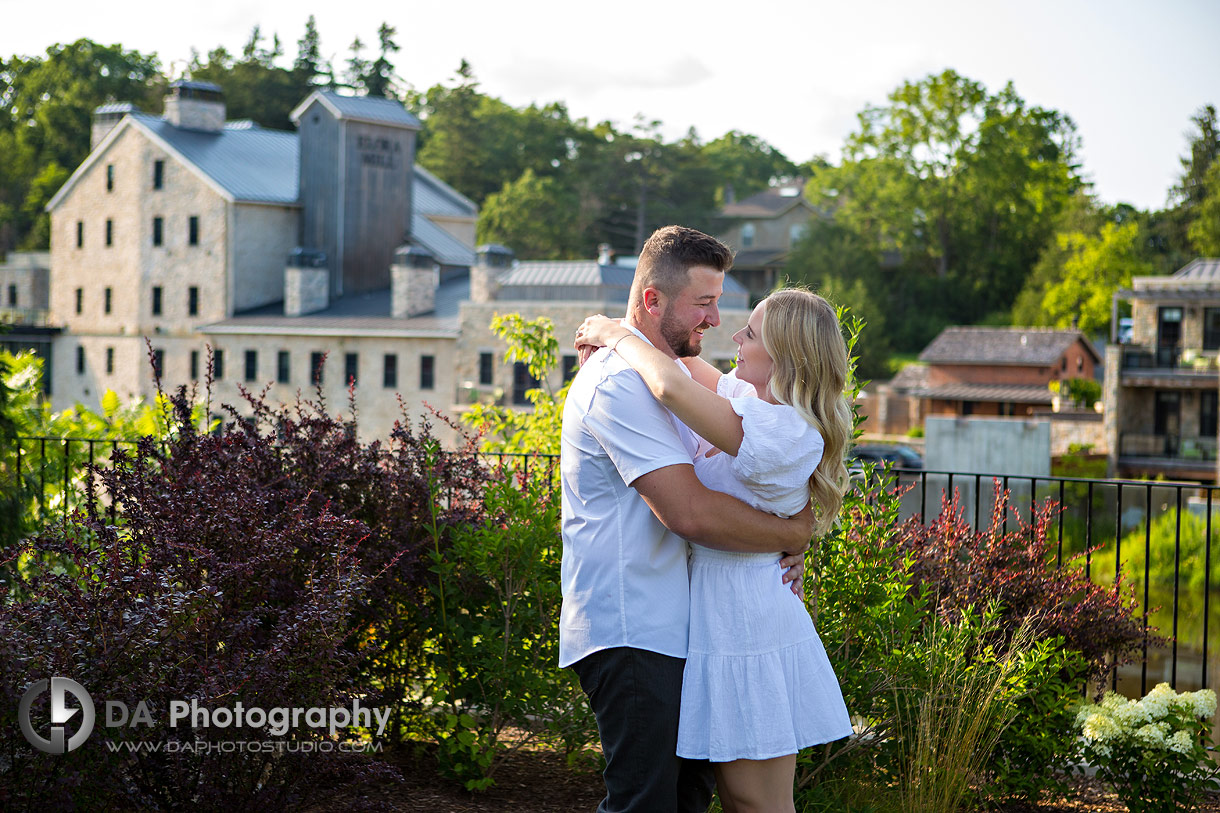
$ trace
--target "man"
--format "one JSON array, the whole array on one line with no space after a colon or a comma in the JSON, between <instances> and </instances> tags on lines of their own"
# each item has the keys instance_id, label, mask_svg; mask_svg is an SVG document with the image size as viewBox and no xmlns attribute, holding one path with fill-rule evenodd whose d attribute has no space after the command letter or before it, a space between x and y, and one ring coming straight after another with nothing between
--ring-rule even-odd
<instances>
[{"instance_id":1,"label":"man","mask_svg":"<svg viewBox=\"0 0 1220 813\"><path fill-rule=\"evenodd\" d=\"M638 374L610 351L601 349L584 364L570 387L564 410L561 454L563 537L560 666L573 668L596 716L606 762L607 795L598 808L600 813L706 811L714 783L710 763L676 757L679 706L689 618L686 538L714 548L752 552L805 551L814 528L810 509L789 520L759 512L730 496L702 487L692 464L698 441L694 434L654 399ZM704 331L719 324L718 302L733 254L724 244L694 229L668 225L653 234L643 248L629 297L625 326L675 359L699 354ZM801 574L800 555L784 560L788 581Z\"/></svg>"}]
</instances>

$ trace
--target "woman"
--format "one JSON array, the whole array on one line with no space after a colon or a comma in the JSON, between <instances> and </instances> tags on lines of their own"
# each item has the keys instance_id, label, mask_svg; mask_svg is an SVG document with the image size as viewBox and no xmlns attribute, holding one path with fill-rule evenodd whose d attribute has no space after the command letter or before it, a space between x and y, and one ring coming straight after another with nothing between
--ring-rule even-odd
<instances>
[{"instance_id":1,"label":"woman","mask_svg":"<svg viewBox=\"0 0 1220 813\"><path fill-rule=\"evenodd\" d=\"M736 370L726 375L699 358L681 359L691 373L688 377L673 360L614 321L602 316L589 317L577 332L576 345L609 346L637 370L656 397L704 440L694 470L705 486L735 495L755 507L785 516L797 513L813 496L819 536L830 528L838 512L848 476L842 459L853 422L843 391L848 370L847 351L834 309L822 298L804 290L787 289L774 293L755 308L746 327L732 336L739 347ZM853 732L836 678L802 601L780 582L778 555L725 552L692 545L690 644L684 675L678 742L679 757L712 760L725 813L794 810L792 793L796 754L801 748L847 736Z\"/></svg>"}]
</instances>

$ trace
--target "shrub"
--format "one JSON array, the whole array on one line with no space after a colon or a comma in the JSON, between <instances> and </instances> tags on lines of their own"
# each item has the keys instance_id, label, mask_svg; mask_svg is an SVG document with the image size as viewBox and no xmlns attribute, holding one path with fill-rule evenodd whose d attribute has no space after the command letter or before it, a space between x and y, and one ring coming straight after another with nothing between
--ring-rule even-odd
<instances>
[{"instance_id":1,"label":"shrub","mask_svg":"<svg viewBox=\"0 0 1220 813\"><path fill-rule=\"evenodd\" d=\"M246 432L229 432L217 437L195 434L186 423L167 456L151 438L141 442L133 455L118 451L113 469L98 472L108 494L123 503L123 524L108 524L94 500L62 530L45 533L24 546L21 584L29 598L0 609L0 671L7 676L0 701L6 764L3 806L186 808L260 807L278 810L300 801L308 792L312 775L337 771L338 760L323 754L199 751L181 747L263 738L238 729L169 727L169 703L174 700L195 701L202 706L316 707L345 706L355 689L347 677L352 656L343 647L349 613L367 586L354 551L368 530L357 521L337 516L319 499L283 494L264 476L276 457L270 444ZM17 695L33 682L52 675L73 676L100 700L122 700L132 709L147 702L154 723L140 728L96 728L92 739L72 754L52 758L32 751L16 732ZM112 752L106 747L141 740L173 744L178 750ZM321 735L308 729L292 731L291 742L319 742Z\"/></svg>"},{"instance_id":2,"label":"shrub","mask_svg":"<svg viewBox=\"0 0 1220 813\"><path fill-rule=\"evenodd\" d=\"M1055 552L1046 541L1055 508L1048 502L1034 512L1032 524L1026 525L1017 513L1013 531L1003 530L1009 495L998 486L988 527L973 532L957 496L943 501L941 513L927 526L909 519L894 542L914 559L913 578L928 587L940 611L955 613L969 606L999 602L1006 617L1001 629L1015 629L1026 617L1035 621L1042 637L1061 637L1066 648L1080 652L1088 663L1087 677L1098 680L1116 663L1132 662L1144 642L1144 629L1135 615L1139 605L1132 589L1121 577L1115 588L1092 584L1080 565L1084 556L1075 557L1060 568L1055 565Z\"/></svg>"},{"instance_id":3,"label":"shrub","mask_svg":"<svg viewBox=\"0 0 1220 813\"><path fill-rule=\"evenodd\" d=\"M249 418L226 406L233 420L217 434L197 432L184 389L171 398L170 433L163 443L146 437L132 454L119 452L110 470L93 470L105 495L89 492L88 513L76 515L62 533L45 533L23 548L16 583L6 585L0 616L0 672L13 677L4 687L0 804L8 807L50 800L53 806L284 808L301 803L322 776L338 777L354 763L337 755L198 751L111 753L100 740L158 740L177 744L252 739L233 729L166 727L170 700L196 700L201 706L342 707L358 697L365 708L418 702L428 622L429 547L435 539L446 548L453 528L481 518L479 492L486 475L474 452L442 454L426 424L417 433L399 423L386 446L358 442L354 422L329 415L322 400L275 409L248 392ZM104 729L68 756L40 760L15 733L16 693L34 681L52 675L72 676L101 699L148 703L157 724L149 729ZM120 504L119 524L107 522L102 497ZM323 742L322 733L294 729L292 742ZM389 736L401 737L403 717L399 715Z\"/></svg>"},{"instance_id":4,"label":"shrub","mask_svg":"<svg viewBox=\"0 0 1220 813\"><path fill-rule=\"evenodd\" d=\"M1204 790L1211 788L1218 771L1208 753L1211 720L1216 711L1216 694L1210 690L1177 694L1165 683L1160 683L1141 700L1130 700L1109 692L1098 705L1084 704L1074 720L1082 735L1083 757L1097 767L1098 775L1112 784L1131 813L1168 813L1192 809Z\"/></svg>"},{"instance_id":5,"label":"shrub","mask_svg":"<svg viewBox=\"0 0 1220 813\"><path fill-rule=\"evenodd\" d=\"M432 599L439 608L431 629L432 699L444 714L431 716L443 770L473 791L491 785L501 753L537 743L561 746L570 757L597 739L595 722L573 673L557 668L560 576L559 496L545 475L531 478L502 466L484 492L486 520L457 529L448 548L436 547L432 552ZM504 735L514 728L510 744Z\"/></svg>"}]
</instances>

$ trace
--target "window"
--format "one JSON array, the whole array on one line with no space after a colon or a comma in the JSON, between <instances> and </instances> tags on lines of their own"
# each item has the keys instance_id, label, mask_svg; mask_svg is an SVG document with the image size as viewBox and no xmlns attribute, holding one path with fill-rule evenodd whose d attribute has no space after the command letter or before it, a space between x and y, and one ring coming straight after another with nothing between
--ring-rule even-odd
<instances>
[{"instance_id":1,"label":"window","mask_svg":"<svg viewBox=\"0 0 1220 813\"><path fill-rule=\"evenodd\" d=\"M789 229L789 240L790 244L794 244L800 241L805 235L807 228L805 224L792 224Z\"/></svg>"},{"instance_id":2,"label":"window","mask_svg":"<svg viewBox=\"0 0 1220 813\"><path fill-rule=\"evenodd\" d=\"M1180 428L1180 393L1176 391L1157 391L1155 395L1154 410L1154 435L1177 435Z\"/></svg>"},{"instance_id":3,"label":"window","mask_svg":"<svg viewBox=\"0 0 1220 813\"><path fill-rule=\"evenodd\" d=\"M197 381L199 377L199 350L192 350L190 353L190 379L193 381Z\"/></svg>"},{"instance_id":4,"label":"window","mask_svg":"<svg viewBox=\"0 0 1220 813\"><path fill-rule=\"evenodd\" d=\"M435 372L435 357L432 355L421 355L420 360L420 390L430 390L434 389L435 382L434 378Z\"/></svg>"},{"instance_id":5,"label":"window","mask_svg":"<svg viewBox=\"0 0 1220 813\"><path fill-rule=\"evenodd\" d=\"M190 216L188 222L188 244L192 246L198 245L199 239L199 220L198 216Z\"/></svg>"},{"instance_id":6,"label":"window","mask_svg":"<svg viewBox=\"0 0 1220 813\"><path fill-rule=\"evenodd\" d=\"M310 356L310 368L311 384L320 386L323 382L323 374L324 354L320 352L312 352Z\"/></svg>"},{"instance_id":7,"label":"window","mask_svg":"<svg viewBox=\"0 0 1220 813\"><path fill-rule=\"evenodd\" d=\"M162 377L164 368L164 349L153 349L153 374L154 378L158 379Z\"/></svg>"},{"instance_id":8,"label":"window","mask_svg":"<svg viewBox=\"0 0 1220 813\"><path fill-rule=\"evenodd\" d=\"M158 316L162 315L162 286L154 286L152 289L152 316Z\"/></svg>"},{"instance_id":9,"label":"window","mask_svg":"<svg viewBox=\"0 0 1220 813\"><path fill-rule=\"evenodd\" d=\"M755 237L755 227L753 223L746 223L742 225L741 240L741 244L742 248L749 248L753 246Z\"/></svg>"},{"instance_id":10,"label":"window","mask_svg":"<svg viewBox=\"0 0 1220 813\"><path fill-rule=\"evenodd\" d=\"M109 192L113 191L114 185L115 173L114 164L108 164L106 168L106 183L107 191Z\"/></svg>"},{"instance_id":11,"label":"window","mask_svg":"<svg viewBox=\"0 0 1220 813\"><path fill-rule=\"evenodd\" d=\"M76 228L76 244L77 248L82 248L84 239L84 226L83 221L77 221Z\"/></svg>"},{"instance_id":12,"label":"window","mask_svg":"<svg viewBox=\"0 0 1220 813\"><path fill-rule=\"evenodd\" d=\"M358 354L354 353L345 353L345 370L344 381L349 386L355 385L358 381Z\"/></svg>"},{"instance_id":13,"label":"window","mask_svg":"<svg viewBox=\"0 0 1220 813\"><path fill-rule=\"evenodd\" d=\"M163 218L159 216L153 218L153 246L163 246Z\"/></svg>"},{"instance_id":14,"label":"window","mask_svg":"<svg viewBox=\"0 0 1220 813\"><path fill-rule=\"evenodd\" d=\"M154 162L153 183L153 190L159 190L163 188L164 176L164 160L157 160Z\"/></svg>"},{"instance_id":15,"label":"window","mask_svg":"<svg viewBox=\"0 0 1220 813\"><path fill-rule=\"evenodd\" d=\"M213 372L215 380L221 380L224 376L224 351L216 348L213 352Z\"/></svg>"},{"instance_id":16,"label":"window","mask_svg":"<svg viewBox=\"0 0 1220 813\"><path fill-rule=\"evenodd\" d=\"M246 382L254 382L257 378L257 350L247 349L244 354L245 378Z\"/></svg>"},{"instance_id":17,"label":"window","mask_svg":"<svg viewBox=\"0 0 1220 813\"><path fill-rule=\"evenodd\" d=\"M104 290L104 313L109 315L112 311L112 288L108 286Z\"/></svg>"},{"instance_id":18,"label":"window","mask_svg":"<svg viewBox=\"0 0 1220 813\"><path fill-rule=\"evenodd\" d=\"M493 354L490 352L482 352L479 356L479 384L482 386L490 386L493 382Z\"/></svg>"},{"instance_id":19,"label":"window","mask_svg":"<svg viewBox=\"0 0 1220 813\"><path fill-rule=\"evenodd\" d=\"M277 381L280 383L289 383L290 379L290 355L289 351L282 350L277 352Z\"/></svg>"},{"instance_id":20,"label":"window","mask_svg":"<svg viewBox=\"0 0 1220 813\"><path fill-rule=\"evenodd\" d=\"M1200 394L1199 434L1201 438L1216 438L1218 427L1218 406L1220 406L1220 394L1215 390L1202 390Z\"/></svg>"},{"instance_id":21,"label":"window","mask_svg":"<svg viewBox=\"0 0 1220 813\"><path fill-rule=\"evenodd\" d=\"M81 345L76 346L76 370L77 374L84 374L86 365L85 348Z\"/></svg>"},{"instance_id":22,"label":"window","mask_svg":"<svg viewBox=\"0 0 1220 813\"><path fill-rule=\"evenodd\" d=\"M197 286L191 286L188 290L188 315L193 316L198 316L198 301L199 299Z\"/></svg>"},{"instance_id":23,"label":"window","mask_svg":"<svg viewBox=\"0 0 1220 813\"><path fill-rule=\"evenodd\" d=\"M16 284L9 284L7 289L8 297L8 307L17 307L18 301L18 293Z\"/></svg>"},{"instance_id":24,"label":"window","mask_svg":"<svg viewBox=\"0 0 1220 813\"><path fill-rule=\"evenodd\" d=\"M1204 308L1204 322L1203 345L1203 350L1213 350L1220 349L1220 308Z\"/></svg>"},{"instance_id":25,"label":"window","mask_svg":"<svg viewBox=\"0 0 1220 813\"><path fill-rule=\"evenodd\" d=\"M512 401L514 405L523 406L528 406L532 404L526 396L526 391L539 387L539 381L531 375L526 364L522 362L515 362L513 370L513 386Z\"/></svg>"},{"instance_id":26,"label":"window","mask_svg":"<svg viewBox=\"0 0 1220 813\"><path fill-rule=\"evenodd\" d=\"M105 246L110 248L113 244L113 219L107 219L105 223Z\"/></svg>"},{"instance_id":27,"label":"window","mask_svg":"<svg viewBox=\"0 0 1220 813\"><path fill-rule=\"evenodd\" d=\"M393 388L397 387L398 380L397 369L397 354L385 354L383 361L383 387L388 388Z\"/></svg>"},{"instance_id":28,"label":"window","mask_svg":"<svg viewBox=\"0 0 1220 813\"><path fill-rule=\"evenodd\" d=\"M113 347L107 347L105 356L106 360L105 365L105 370L107 374L114 374L114 367L115 355Z\"/></svg>"},{"instance_id":29,"label":"window","mask_svg":"<svg viewBox=\"0 0 1220 813\"><path fill-rule=\"evenodd\" d=\"M564 354L562 358L562 374L564 383L571 381L579 369L577 356L573 354Z\"/></svg>"},{"instance_id":30,"label":"window","mask_svg":"<svg viewBox=\"0 0 1220 813\"><path fill-rule=\"evenodd\" d=\"M83 311L83 288L77 287L75 290L75 310L76 314L81 314Z\"/></svg>"}]
</instances>

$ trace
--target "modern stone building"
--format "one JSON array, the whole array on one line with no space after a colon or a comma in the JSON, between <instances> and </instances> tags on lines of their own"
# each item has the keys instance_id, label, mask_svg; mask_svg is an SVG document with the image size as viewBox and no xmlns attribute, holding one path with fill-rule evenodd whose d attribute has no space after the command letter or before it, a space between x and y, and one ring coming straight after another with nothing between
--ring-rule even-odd
<instances>
[{"instance_id":1,"label":"modern stone building","mask_svg":"<svg viewBox=\"0 0 1220 813\"><path fill-rule=\"evenodd\" d=\"M1113 345L1108 346L1104 390L1106 432L1109 439L1111 473L1120 477L1156 477L1216 482L1217 478L1218 413L1220 389L1220 259L1197 259L1170 276L1135 277L1131 288L1115 292L1113 325L1117 326L1118 303L1129 301L1132 313L1131 342Z\"/></svg>"},{"instance_id":2,"label":"modern stone building","mask_svg":"<svg viewBox=\"0 0 1220 813\"><path fill-rule=\"evenodd\" d=\"M161 118L119 103L96 110L92 152L51 201L49 322L62 330L51 347L51 390L55 407L94 402L109 388L126 399L153 396L155 367L166 389L206 380L209 351L215 363L211 403L243 406L239 389L267 390L271 400L288 402L320 385L331 410L346 413L351 385L362 436L384 437L405 408L411 421L428 414L424 404L452 417L477 399L522 405L529 374L504 360L505 347L487 328L495 312L551 317L562 344L587 313L622 314L634 269L603 257L576 263L514 263L509 250L494 246L474 255L476 205L413 162L418 121L397 102L315 91L292 112L297 132L279 132L225 119L223 96L215 84L175 82ZM736 349L729 337L747 319L745 291L729 279L724 300L726 327L707 340L711 357L727 361ZM569 351L553 385L573 368Z\"/></svg>"}]
</instances>

